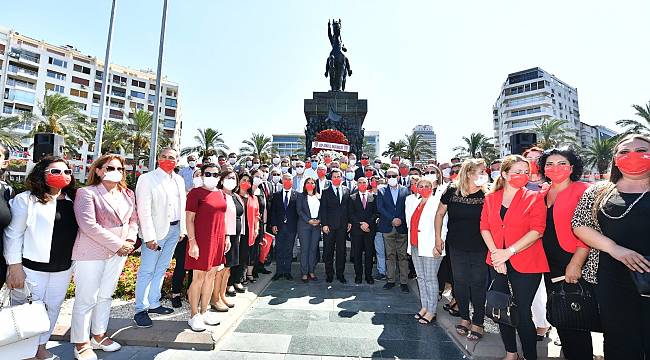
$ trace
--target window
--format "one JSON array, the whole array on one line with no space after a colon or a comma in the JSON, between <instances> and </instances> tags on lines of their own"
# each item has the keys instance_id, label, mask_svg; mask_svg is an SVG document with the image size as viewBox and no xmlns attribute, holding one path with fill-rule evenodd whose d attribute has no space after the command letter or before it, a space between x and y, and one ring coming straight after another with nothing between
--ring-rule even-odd
<instances>
[{"instance_id":1,"label":"window","mask_svg":"<svg viewBox=\"0 0 650 360\"><path fill-rule=\"evenodd\" d=\"M55 65L60 67L67 68L67 61L51 57L49 57L49 64Z\"/></svg>"},{"instance_id":2,"label":"window","mask_svg":"<svg viewBox=\"0 0 650 360\"><path fill-rule=\"evenodd\" d=\"M118 110L109 109L109 117L115 119L123 119L123 115L122 111Z\"/></svg>"},{"instance_id":3,"label":"window","mask_svg":"<svg viewBox=\"0 0 650 360\"><path fill-rule=\"evenodd\" d=\"M66 75L62 73L57 72L52 70L47 70L47 76L54 79L66 81Z\"/></svg>"},{"instance_id":4,"label":"window","mask_svg":"<svg viewBox=\"0 0 650 360\"><path fill-rule=\"evenodd\" d=\"M83 98L87 98L88 96L88 92L86 91L74 89L70 89L70 95Z\"/></svg>"},{"instance_id":5,"label":"window","mask_svg":"<svg viewBox=\"0 0 650 360\"><path fill-rule=\"evenodd\" d=\"M96 73L95 78L98 80L102 80L103 78L103 71L97 70L96 69Z\"/></svg>"},{"instance_id":6,"label":"window","mask_svg":"<svg viewBox=\"0 0 650 360\"><path fill-rule=\"evenodd\" d=\"M128 78L117 75L113 75L113 82L116 83L121 84L125 84L122 86L126 86L127 79Z\"/></svg>"},{"instance_id":7,"label":"window","mask_svg":"<svg viewBox=\"0 0 650 360\"><path fill-rule=\"evenodd\" d=\"M74 106L80 110L85 111L87 109L87 105L85 104L75 102L74 105Z\"/></svg>"},{"instance_id":8,"label":"window","mask_svg":"<svg viewBox=\"0 0 650 360\"><path fill-rule=\"evenodd\" d=\"M175 120L171 119L165 119L164 122L164 127L167 128L175 128L176 122Z\"/></svg>"},{"instance_id":9,"label":"window","mask_svg":"<svg viewBox=\"0 0 650 360\"><path fill-rule=\"evenodd\" d=\"M156 86L153 82L151 85L150 83L150 90L154 90L155 92L156 88Z\"/></svg>"},{"instance_id":10,"label":"window","mask_svg":"<svg viewBox=\"0 0 650 360\"><path fill-rule=\"evenodd\" d=\"M130 94L131 94L131 96L136 98L145 99L145 94L142 92L134 91L132 90Z\"/></svg>"},{"instance_id":11,"label":"window","mask_svg":"<svg viewBox=\"0 0 650 360\"><path fill-rule=\"evenodd\" d=\"M130 102L130 106L132 109L136 109L141 110L139 109L144 109L144 104L136 102Z\"/></svg>"},{"instance_id":12,"label":"window","mask_svg":"<svg viewBox=\"0 0 650 360\"><path fill-rule=\"evenodd\" d=\"M121 97L125 97L126 95L126 91L123 89L117 88L113 88L111 92L112 95Z\"/></svg>"},{"instance_id":13,"label":"window","mask_svg":"<svg viewBox=\"0 0 650 360\"><path fill-rule=\"evenodd\" d=\"M176 111L172 109L165 109L165 116L174 117L175 117L175 115Z\"/></svg>"},{"instance_id":14,"label":"window","mask_svg":"<svg viewBox=\"0 0 650 360\"><path fill-rule=\"evenodd\" d=\"M146 82L140 81L133 79L132 82L132 86L140 87L141 88L145 88L146 86Z\"/></svg>"},{"instance_id":15,"label":"window","mask_svg":"<svg viewBox=\"0 0 650 360\"><path fill-rule=\"evenodd\" d=\"M64 93L64 86L52 84L50 83L46 83L45 86L46 90L52 91L60 93Z\"/></svg>"},{"instance_id":16,"label":"window","mask_svg":"<svg viewBox=\"0 0 650 360\"><path fill-rule=\"evenodd\" d=\"M522 110L512 111L511 114L512 117L517 116L525 115L530 114L541 112L541 107L533 107L535 108L531 108Z\"/></svg>"},{"instance_id":17,"label":"window","mask_svg":"<svg viewBox=\"0 0 650 360\"><path fill-rule=\"evenodd\" d=\"M86 74L90 74L91 69L87 67L76 64L73 65L73 70L77 72L80 72Z\"/></svg>"},{"instance_id":18,"label":"window","mask_svg":"<svg viewBox=\"0 0 650 360\"><path fill-rule=\"evenodd\" d=\"M150 94L148 98L148 102L151 104L155 103L156 96L152 94Z\"/></svg>"},{"instance_id":19,"label":"window","mask_svg":"<svg viewBox=\"0 0 650 360\"><path fill-rule=\"evenodd\" d=\"M81 78L74 76L72 76L72 82L78 84L86 86L89 86L89 80Z\"/></svg>"},{"instance_id":20,"label":"window","mask_svg":"<svg viewBox=\"0 0 650 360\"><path fill-rule=\"evenodd\" d=\"M176 99L166 98L165 101L165 106L176 108L177 106L177 101Z\"/></svg>"},{"instance_id":21,"label":"window","mask_svg":"<svg viewBox=\"0 0 650 360\"><path fill-rule=\"evenodd\" d=\"M172 89L167 89L166 92L166 96L171 97L177 97L177 91Z\"/></svg>"}]
</instances>

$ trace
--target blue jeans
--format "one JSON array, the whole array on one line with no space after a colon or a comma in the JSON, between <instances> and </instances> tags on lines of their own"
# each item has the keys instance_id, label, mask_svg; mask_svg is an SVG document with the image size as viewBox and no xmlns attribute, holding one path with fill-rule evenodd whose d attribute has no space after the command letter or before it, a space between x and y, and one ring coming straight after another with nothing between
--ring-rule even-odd
<instances>
[{"instance_id":1,"label":"blue jeans","mask_svg":"<svg viewBox=\"0 0 650 360\"><path fill-rule=\"evenodd\" d=\"M385 250L384 245L383 234L378 231L375 236L374 241L375 248L376 252L377 266L377 271L379 274L386 275Z\"/></svg>"},{"instance_id":2,"label":"blue jeans","mask_svg":"<svg viewBox=\"0 0 650 360\"><path fill-rule=\"evenodd\" d=\"M300 244L300 260L301 274L306 275L310 273L314 273L315 266L318 258L318 247L321 236L321 230L320 226L315 226L305 223L298 223L298 236Z\"/></svg>"},{"instance_id":3,"label":"blue jeans","mask_svg":"<svg viewBox=\"0 0 650 360\"><path fill-rule=\"evenodd\" d=\"M166 237L156 242L161 247L161 251L151 250L143 243L141 247L141 263L138 271L136 283L136 302L135 309L136 313L149 309L153 309L160 306L161 290L165 273L169 267L174 251L179 239L180 233L180 225L177 224L170 227Z\"/></svg>"}]
</instances>

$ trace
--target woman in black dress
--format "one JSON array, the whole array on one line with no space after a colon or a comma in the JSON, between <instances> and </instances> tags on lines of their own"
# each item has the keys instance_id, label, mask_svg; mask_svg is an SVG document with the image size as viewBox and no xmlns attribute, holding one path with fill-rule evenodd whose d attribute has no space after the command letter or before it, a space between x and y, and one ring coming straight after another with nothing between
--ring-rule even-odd
<instances>
[{"instance_id":1,"label":"woman in black dress","mask_svg":"<svg viewBox=\"0 0 650 360\"><path fill-rule=\"evenodd\" d=\"M9 207L9 200L12 195L12 190L6 182L0 180L0 289L5 282L7 266L3 254L3 240L2 240L4 228L11 222L11 213ZM5 170L8 164L9 151L4 145L0 144L0 179L4 174Z\"/></svg>"},{"instance_id":2,"label":"woman in black dress","mask_svg":"<svg viewBox=\"0 0 650 360\"><path fill-rule=\"evenodd\" d=\"M650 297L641 296L633 280L632 275L644 276L647 282L650 270L650 193L650 138L637 134L624 137L614 146L614 157L609 181L592 185L582 196L572 221L574 232L584 243L600 251L597 272L594 266L595 262L588 263L589 273L596 274L597 284L595 288L600 310L604 336L604 354L606 359L640 360L650 358Z\"/></svg>"}]
</instances>

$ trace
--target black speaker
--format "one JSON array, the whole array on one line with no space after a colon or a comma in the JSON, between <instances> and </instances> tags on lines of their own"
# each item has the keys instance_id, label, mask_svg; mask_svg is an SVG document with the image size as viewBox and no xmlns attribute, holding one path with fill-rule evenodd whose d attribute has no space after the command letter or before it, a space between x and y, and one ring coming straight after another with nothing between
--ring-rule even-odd
<instances>
[{"instance_id":1,"label":"black speaker","mask_svg":"<svg viewBox=\"0 0 650 360\"><path fill-rule=\"evenodd\" d=\"M36 163L40 161L43 157L50 156L58 156L62 157L64 153L64 140L63 136L57 134L51 133L37 133L34 135L33 152L33 162Z\"/></svg>"},{"instance_id":2,"label":"black speaker","mask_svg":"<svg viewBox=\"0 0 650 360\"><path fill-rule=\"evenodd\" d=\"M510 136L510 142L511 154L516 154L520 155L527 149L536 145L537 141L537 134L533 133L518 133Z\"/></svg>"}]
</instances>

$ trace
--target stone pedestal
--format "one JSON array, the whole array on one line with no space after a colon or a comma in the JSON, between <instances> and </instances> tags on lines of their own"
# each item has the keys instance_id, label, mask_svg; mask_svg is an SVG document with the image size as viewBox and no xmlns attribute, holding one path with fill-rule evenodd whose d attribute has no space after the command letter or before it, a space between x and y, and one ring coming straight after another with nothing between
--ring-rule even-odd
<instances>
[{"instance_id":1,"label":"stone pedestal","mask_svg":"<svg viewBox=\"0 0 650 360\"><path fill-rule=\"evenodd\" d=\"M312 142L314 138L320 131L328 129L335 129L341 131L347 138L350 144L350 152L355 153L359 159L361 154L364 136L363 122L367 113L367 100L358 98L358 92L313 92L313 99L304 99L304 112L307 122L305 130L306 142L306 151L305 153L308 157L311 153Z\"/></svg>"}]
</instances>

